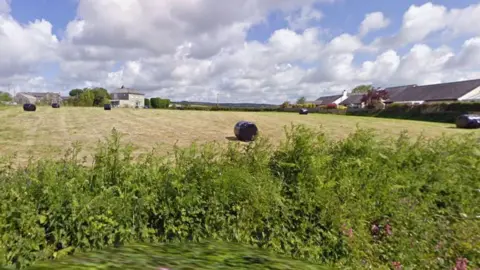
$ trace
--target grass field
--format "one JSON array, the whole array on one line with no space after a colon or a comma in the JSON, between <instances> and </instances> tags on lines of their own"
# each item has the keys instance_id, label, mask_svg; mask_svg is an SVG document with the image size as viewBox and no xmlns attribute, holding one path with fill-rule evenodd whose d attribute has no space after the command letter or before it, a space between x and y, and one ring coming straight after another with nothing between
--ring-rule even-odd
<instances>
[{"instance_id":1,"label":"grass field","mask_svg":"<svg viewBox=\"0 0 480 270\"><path fill-rule=\"evenodd\" d=\"M89 155L98 141L108 136L114 127L123 135L123 141L134 144L136 155L150 150L156 145L159 152L170 152L175 144L181 147L190 145L194 141L201 143L211 141L225 143L232 140L234 124L241 119L255 122L263 135L277 142L283 135L283 129L285 125L296 124L304 124L311 127L322 127L326 133L334 138L343 138L356 129L357 124L364 128L373 128L380 137L397 135L403 130L408 130L410 135L415 136L422 134L428 137L457 134L464 134L472 131L456 129L453 124L448 124L364 117L312 114L305 116L292 113L252 112L219 112L197 111L151 110L117 109L110 111L105 111L101 108L67 108L55 109L48 107L39 107L35 113L24 112L20 106L0 109L0 150L1 156L16 154L18 162L24 162L31 156L37 158L54 156L61 153L75 142L79 142L83 148L81 155ZM480 135L480 131L473 131Z\"/></svg>"}]
</instances>

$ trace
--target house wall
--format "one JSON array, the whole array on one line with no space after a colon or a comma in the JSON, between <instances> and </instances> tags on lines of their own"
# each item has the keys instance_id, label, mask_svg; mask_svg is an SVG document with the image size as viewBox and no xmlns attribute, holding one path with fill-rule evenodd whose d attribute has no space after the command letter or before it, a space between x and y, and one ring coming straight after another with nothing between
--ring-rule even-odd
<instances>
[{"instance_id":1,"label":"house wall","mask_svg":"<svg viewBox=\"0 0 480 270\"><path fill-rule=\"evenodd\" d=\"M392 102L395 104L406 104L419 105L424 103L426 101L401 101L399 102Z\"/></svg>"},{"instance_id":2,"label":"house wall","mask_svg":"<svg viewBox=\"0 0 480 270\"><path fill-rule=\"evenodd\" d=\"M131 94L125 94L129 96L128 97L127 99L118 99L114 98L119 96L116 96L115 95L113 100L118 102L119 106L118 104L119 107L128 108L135 108L136 106L143 107L144 107L145 102L144 101L145 99L143 95Z\"/></svg>"},{"instance_id":3,"label":"house wall","mask_svg":"<svg viewBox=\"0 0 480 270\"><path fill-rule=\"evenodd\" d=\"M14 100L16 103L21 105L30 103L34 104L36 103L36 99L35 98L31 96L27 96L23 94L17 94L14 98Z\"/></svg>"},{"instance_id":4,"label":"house wall","mask_svg":"<svg viewBox=\"0 0 480 270\"><path fill-rule=\"evenodd\" d=\"M130 94L129 95L129 100L134 108L136 106L138 105L140 107L144 107L145 103L145 99L144 95Z\"/></svg>"},{"instance_id":5,"label":"house wall","mask_svg":"<svg viewBox=\"0 0 480 270\"><path fill-rule=\"evenodd\" d=\"M480 100L480 87L477 87L468 93L458 99L460 101L476 100Z\"/></svg>"},{"instance_id":6,"label":"house wall","mask_svg":"<svg viewBox=\"0 0 480 270\"><path fill-rule=\"evenodd\" d=\"M346 100L348 98L348 94L346 90L344 90L343 93L342 97L338 99L333 102L334 103L338 105L342 102Z\"/></svg>"}]
</instances>

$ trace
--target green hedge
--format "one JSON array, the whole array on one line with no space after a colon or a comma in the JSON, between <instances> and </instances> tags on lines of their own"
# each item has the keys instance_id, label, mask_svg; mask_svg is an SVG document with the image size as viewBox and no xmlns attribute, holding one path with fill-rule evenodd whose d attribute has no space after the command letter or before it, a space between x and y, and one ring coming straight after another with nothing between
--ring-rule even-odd
<instances>
[{"instance_id":1,"label":"green hedge","mask_svg":"<svg viewBox=\"0 0 480 270\"><path fill-rule=\"evenodd\" d=\"M480 103L441 103L437 104L408 105L402 104L393 104L388 106L383 110L348 110L346 115L364 116L368 116L403 119L427 121L438 122L453 123L458 116L467 113L473 113L477 112L480 113Z\"/></svg>"},{"instance_id":2,"label":"green hedge","mask_svg":"<svg viewBox=\"0 0 480 270\"><path fill-rule=\"evenodd\" d=\"M411 140L404 134L397 138L381 140L369 131L360 130L341 141L331 140L324 134L298 126L287 131L285 141L276 148L262 138L251 144L232 143L226 148L213 144L176 150L173 156L161 158L152 153L134 162L131 147L122 147L118 133L99 145L92 166L82 166L78 148L72 148L61 161L43 160L15 170L8 162L0 163L0 250L0 264L14 264L21 267L38 260L63 256L78 250L92 250L134 242L200 241L207 239L239 242L314 262L334 264L340 269L387 269L396 261L408 269L451 269L458 258L467 257L472 268L480 267L480 222L476 216L480 215L480 184L478 180L480 161L478 138L470 137Z\"/></svg>"}]
</instances>

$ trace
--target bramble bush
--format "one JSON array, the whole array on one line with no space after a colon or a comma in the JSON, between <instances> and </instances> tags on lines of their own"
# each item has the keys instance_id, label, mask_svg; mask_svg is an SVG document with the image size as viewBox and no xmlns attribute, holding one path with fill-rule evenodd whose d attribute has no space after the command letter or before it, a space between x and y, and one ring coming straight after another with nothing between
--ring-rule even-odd
<instances>
[{"instance_id":1,"label":"bramble bush","mask_svg":"<svg viewBox=\"0 0 480 270\"><path fill-rule=\"evenodd\" d=\"M117 132L99 144L91 166L84 166L78 146L72 147L60 161L46 160L31 163L24 168L15 168L6 160L0 164L0 263L21 268L39 260L58 258L79 250L86 251L135 242L169 242L217 240L247 244L342 269L406 269L452 269L456 263L468 261L469 267L480 267L480 149L477 138L470 136L459 138L443 137L435 139L411 138L405 133L395 139L381 140L368 130L359 129L344 140L334 141L323 133L299 125L286 130L286 139L275 150L268 140L262 137L250 144L231 143L225 148L214 143L175 150L172 156L160 157L154 151L138 160L133 160L131 147L122 145Z\"/></svg>"}]
</instances>

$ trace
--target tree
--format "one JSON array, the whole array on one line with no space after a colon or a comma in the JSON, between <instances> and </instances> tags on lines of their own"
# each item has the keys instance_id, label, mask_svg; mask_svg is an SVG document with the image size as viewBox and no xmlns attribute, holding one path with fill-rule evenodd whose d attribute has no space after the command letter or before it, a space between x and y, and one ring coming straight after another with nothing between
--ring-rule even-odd
<instances>
[{"instance_id":1,"label":"tree","mask_svg":"<svg viewBox=\"0 0 480 270\"><path fill-rule=\"evenodd\" d=\"M306 98L305 97L301 97L297 100L296 104L305 104L306 102Z\"/></svg>"},{"instance_id":2,"label":"tree","mask_svg":"<svg viewBox=\"0 0 480 270\"><path fill-rule=\"evenodd\" d=\"M367 93L362 96L361 102L365 103L368 109L369 108L376 108L381 105L383 109L384 105L383 101L389 98L388 93L386 90L378 90L374 89L367 92Z\"/></svg>"},{"instance_id":3,"label":"tree","mask_svg":"<svg viewBox=\"0 0 480 270\"><path fill-rule=\"evenodd\" d=\"M109 103L111 98L107 90L103 88L94 88L90 90L92 91L94 96L93 103L92 105L95 106L102 106L107 103Z\"/></svg>"},{"instance_id":4,"label":"tree","mask_svg":"<svg viewBox=\"0 0 480 270\"><path fill-rule=\"evenodd\" d=\"M8 102L12 101L12 98L10 94L6 92L0 92L0 102Z\"/></svg>"},{"instance_id":5,"label":"tree","mask_svg":"<svg viewBox=\"0 0 480 270\"><path fill-rule=\"evenodd\" d=\"M283 102L280 106L282 108L288 108L290 106L290 102L288 101Z\"/></svg>"},{"instance_id":6,"label":"tree","mask_svg":"<svg viewBox=\"0 0 480 270\"><path fill-rule=\"evenodd\" d=\"M145 103L144 101L145 106L146 106L150 107L151 103L150 104L150 99L146 98L145 99Z\"/></svg>"},{"instance_id":7,"label":"tree","mask_svg":"<svg viewBox=\"0 0 480 270\"><path fill-rule=\"evenodd\" d=\"M80 89L74 89L69 92L69 96L73 97L77 97L81 94L82 94L84 90Z\"/></svg>"},{"instance_id":8,"label":"tree","mask_svg":"<svg viewBox=\"0 0 480 270\"><path fill-rule=\"evenodd\" d=\"M352 93L367 93L372 90L373 90L373 86L371 85L360 85L356 87L352 90Z\"/></svg>"}]
</instances>

